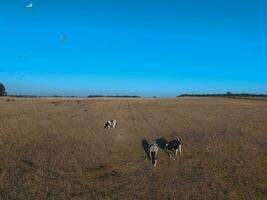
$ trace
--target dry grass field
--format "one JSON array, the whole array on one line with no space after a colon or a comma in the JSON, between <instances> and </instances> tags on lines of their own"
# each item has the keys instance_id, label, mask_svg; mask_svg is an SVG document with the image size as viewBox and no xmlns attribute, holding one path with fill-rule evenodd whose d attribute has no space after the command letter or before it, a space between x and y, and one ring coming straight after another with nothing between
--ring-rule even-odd
<instances>
[{"instance_id":1,"label":"dry grass field","mask_svg":"<svg viewBox=\"0 0 267 200\"><path fill-rule=\"evenodd\" d=\"M80 99L80 103L70 98L40 98L33 99L17 98L13 101L7 102L6 98L0 98L0 199L38 200L47 199L182 199L267 199L267 100L216 98L204 98L150 99ZM155 140L159 141L172 139L178 136L182 139L182 155L171 159L167 155L162 149L159 153L158 167L153 168L148 159L145 149L146 144ZM103 130L104 122L110 119L115 119L119 122L118 128L110 130Z\"/></svg>"}]
</instances>

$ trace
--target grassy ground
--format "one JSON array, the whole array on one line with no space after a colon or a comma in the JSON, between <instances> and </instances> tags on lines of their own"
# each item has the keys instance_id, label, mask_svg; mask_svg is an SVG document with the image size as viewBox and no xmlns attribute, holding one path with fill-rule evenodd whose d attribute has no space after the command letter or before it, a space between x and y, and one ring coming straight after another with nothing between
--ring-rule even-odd
<instances>
[{"instance_id":1,"label":"grassy ground","mask_svg":"<svg viewBox=\"0 0 267 200\"><path fill-rule=\"evenodd\" d=\"M79 103L74 99L27 99L19 98L7 103L5 98L0 98L0 199L135 199L267 199L267 101L256 101L243 99L186 97L175 99L81 99ZM179 136L183 142L182 156L171 159L163 151L159 152L158 166L154 169L150 164L143 146L155 140L169 140ZM110 119L116 119L119 123L117 129L109 130L103 130L104 122ZM84 113L83 109L89 110Z\"/></svg>"}]
</instances>

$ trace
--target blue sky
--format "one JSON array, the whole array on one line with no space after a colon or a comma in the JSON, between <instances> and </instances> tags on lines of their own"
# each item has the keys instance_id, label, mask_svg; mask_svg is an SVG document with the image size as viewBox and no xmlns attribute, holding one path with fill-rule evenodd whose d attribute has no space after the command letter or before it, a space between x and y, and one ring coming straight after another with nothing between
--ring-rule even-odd
<instances>
[{"instance_id":1,"label":"blue sky","mask_svg":"<svg viewBox=\"0 0 267 200\"><path fill-rule=\"evenodd\" d=\"M267 0L167 0L163 1L153 0L61 0L32 0L34 8L24 10L23 5L31 1L17 0L2 0L0 10L0 82L4 83L9 94L60 95L118 94L152 96L175 96L181 93L242 92L267 93ZM68 38L64 42L60 37L62 33Z\"/></svg>"}]
</instances>

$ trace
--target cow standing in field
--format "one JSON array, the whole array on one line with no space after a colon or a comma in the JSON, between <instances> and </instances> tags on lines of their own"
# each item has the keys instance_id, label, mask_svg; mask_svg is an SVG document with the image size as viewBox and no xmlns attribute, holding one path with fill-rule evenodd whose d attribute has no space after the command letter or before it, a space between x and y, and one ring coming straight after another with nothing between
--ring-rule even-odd
<instances>
[{"instance_id":1,"label":"cow standing in field","mask_svg":"<svg viewBox=\"0 0 267 200\"><path fill-rule=\"evenodd\" d=\"M117 127L117 121L115 120L111 120L112 124L112 127L115 128Z\"/></svg>"},{"instance_id":2,"label":"cow standing in field","mask_svg":"<svg viewBox=\"0 0 267 200\"><path fill-rule=\"evenodd\" d=\"M105 128L104 126L105 129L116 128L117 124L117 121L115 120L109 120L111 121L107 121L105 124Z\"/></svg>"},{"instance_id":3,"label":"cow standing in field","mask_svg":"<svg viewBox=\"0 0 267 200\"><path fill-rule=\"evenodd\" d=\"M158 145L153 143L153 145L152 143L149 147L149 154L150 160L153 166L156 167L157 163L157 154L159 149Z\"/></svg>"},{"instance_id":4,"label":"cow standing in field","mask_svg":"<svg viewBox=\"0 0 267 200\"><path fill-rule=\"evenodd\" d=\"M165 148L167 152L169 155L170 158L171 156L172 155L170 154L175 153L176 156L179 151L179 155L181 155L181 139L177 138L177 139L170 141L165 144Z\"/></svg>"}]
</instances>

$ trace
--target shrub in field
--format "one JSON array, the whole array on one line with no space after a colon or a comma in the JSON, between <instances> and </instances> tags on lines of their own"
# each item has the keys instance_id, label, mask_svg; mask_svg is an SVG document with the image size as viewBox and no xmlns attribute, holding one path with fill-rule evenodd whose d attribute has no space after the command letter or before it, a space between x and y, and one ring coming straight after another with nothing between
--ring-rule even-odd
<instances>
[{"instance_id":1,"label":"shrub in field","mask_svg":"<svg viewBox=\"0 0 267 200\"><path fill-rule=\"evenodd\" d=\"M7 94L5 88L5 87L1 82L0 85L0 96L3 96Z\"/></svg>"}]
</instances>

